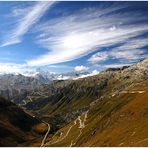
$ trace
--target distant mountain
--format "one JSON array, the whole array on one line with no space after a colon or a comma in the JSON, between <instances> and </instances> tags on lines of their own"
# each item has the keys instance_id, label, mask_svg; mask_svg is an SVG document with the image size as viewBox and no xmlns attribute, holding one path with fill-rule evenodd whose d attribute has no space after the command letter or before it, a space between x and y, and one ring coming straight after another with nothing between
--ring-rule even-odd
<instances>
[{"instance_id":1,"label":"distant mountain","mask_svg":"<svg viewBox=\"0 0 148 148\"><path fill-rule=\"evenodd\" d=\"M77 78L83 75L87 75L89 73L85 72L81 73L72 72L60 74L57 74L45 71L39 70L38 71L32 72L26 72L23 74L1 74L0 77L0 95L17 103L22 104L26 104L26 101L22 99L26 98L29 93L32 92L36 91L40 89L45 85L50 83L55 80L64 80Z\"/></svg>"},{"instance_id":2,"label":"distant mountain","mask_svg":"<svg viewBox=\"0 0 148 148\"><path fill-rule=\"evenodd\" d=\"M40 69L38 69L34 72L26 72L23 74L24 76L33 77L37 79L41 82L47 84L51 81L56 80L64 80L77 78L82 76L90 74L89 72L78 72L72 71L74 72L60 73L55 73L47 71L44 71Z\"/></svg>"}]
</instances>

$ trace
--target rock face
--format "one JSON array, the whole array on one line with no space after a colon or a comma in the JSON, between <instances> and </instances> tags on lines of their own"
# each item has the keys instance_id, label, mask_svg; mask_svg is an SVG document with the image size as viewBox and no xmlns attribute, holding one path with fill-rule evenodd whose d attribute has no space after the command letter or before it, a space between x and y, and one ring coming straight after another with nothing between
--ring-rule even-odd
<instances>
[{"instance_id":1,"label":"rock face","mask_svg":"<svg viewBox=\"0 0 148 148\"><path fill-rule=\"evenodd\" d=\"M0 95L10 100L13 100L15 102L20 103L22 99L26 97L28 93L40 88L41 88L42 84L41 82L34 78L30 77L26 77L22 75L15 75L11 74L8 74L4 75L0 75Z\"/></svg>"}]
</instances>

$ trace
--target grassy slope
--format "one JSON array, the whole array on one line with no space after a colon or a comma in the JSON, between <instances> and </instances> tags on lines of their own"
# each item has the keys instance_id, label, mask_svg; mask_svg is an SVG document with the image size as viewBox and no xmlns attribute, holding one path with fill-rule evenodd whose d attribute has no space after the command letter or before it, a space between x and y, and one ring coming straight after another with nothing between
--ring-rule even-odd
<instances>
[{"instance_id":1,"label":"grassy slope","mask_svg":"<svg viewBox=\"0 0 148 148\"><path fill-rule=\"evenodd\" d=\"M89 111L88 116L86 122L86 126L82 129L78 128L79 126L78 120L74 126L74 121L69 124L57 132L58 133L63 132L62 138L64 134L66 134L69 129L71 130L66 137L60 141L53 144L52 143L57 140L57 136L54 136L52 141L46 145L51 146L70 146L72 142L75 146L148 146L148 135L147 137L148 129L148 81L128 88L129 92L123 93L122 92L118 95L111 97L107 97L97 102ZM146 92L138 93L137 91L141 90ZM82 133L78 138L78 136L81 131ZM80 117L83 119L84 114ZM134 90L134 93L131 92Z\"/></svg>"}]
</instances>

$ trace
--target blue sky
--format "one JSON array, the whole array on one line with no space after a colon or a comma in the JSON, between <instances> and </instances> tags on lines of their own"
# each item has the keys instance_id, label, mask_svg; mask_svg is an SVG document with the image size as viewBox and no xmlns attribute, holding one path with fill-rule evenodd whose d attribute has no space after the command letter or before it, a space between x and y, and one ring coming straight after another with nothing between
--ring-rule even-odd
<instances>
[{"instance_id":1,"label":"blue sky","mask_svg":"<svg viewBox=\"0 0 148 148\"><path fill-rule=\"evenodd\" d=\"M115 67L132 64L148 56L148 2L77 2L52 2L0 2L0 73L7 72L15 72L22 73L26 71L33 71L38 68L58 73L72 71L92 71L96 70L99 71L111 67Z\"/></svg>"}]
</instances>

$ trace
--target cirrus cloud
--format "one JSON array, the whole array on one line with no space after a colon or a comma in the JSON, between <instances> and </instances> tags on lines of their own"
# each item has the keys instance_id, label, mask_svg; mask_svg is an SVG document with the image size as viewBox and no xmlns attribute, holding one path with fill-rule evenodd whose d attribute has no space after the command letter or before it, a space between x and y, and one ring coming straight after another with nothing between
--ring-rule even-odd
<instances>
[{"instance_id":1,"label":"cirrus cloud","mask_svg":"<svg viewBox=\"0 0 148 148\"><path fill-rule=\"evenodd\" d=\"M19 18L18 19L16 25L8 34L8 36L6 33L6 36L2 44L1 43L1 47L2 47L14 44L21 42L21 37L22 39L23 35L25 35L32 26L39 21L39 19L43 16L47 9L55 3L56 2L36 2L34 6L28 7L24 9L17 9L19 10L15 9L13 10L12 15L14 15L18 17L19 16L21 17Z\"/></svg>"},{"instance_id":2,"label":"cirrus cloud","mask_svg":"<svg viewBox=\"0 0 148 148\"><path fill-rule=\"evenodd\" d=\"M39 34L39 35L34 42L49 50L46 54L35 57L37 58L27 60L28 65L32 66L36 66L36 65L40 66L65 62L77 59L95 51L100 49L102 47L106 47L126 42L130 39L141 35L148 30L148 26L146 22L148 16L144 16L142 13L136 12L121 12L127 6L114 5L116 6L110 6L104 9L102 6L102 8L86 10L69 15L63 17L63 16L50 20L37 26L36 27L35 32ZM99 57L95 58L94 56L94 60L99 60Z\"/></svg>"},{"instance_id":3,"label":"cirrus cloud","mask_svg":"<svg viewBox=\"0 0 148 148\"><path fill-rule=\"evenodd\" d=\"M88 60L88 62L93 63L98 63L111 59L118 59L123 65L123 62L128 63L132 62L136 61L135 62L140 59L142 59L148 56L147 52L146 52L147 50L143 48L146 46L148 46L148 39L146 38L136 38L138 39L133 39L129 40L124 43L123 43L119 46L114 48L111 50L103 52L98 52L91 56Z\"/></svg>"}]
</instances>

